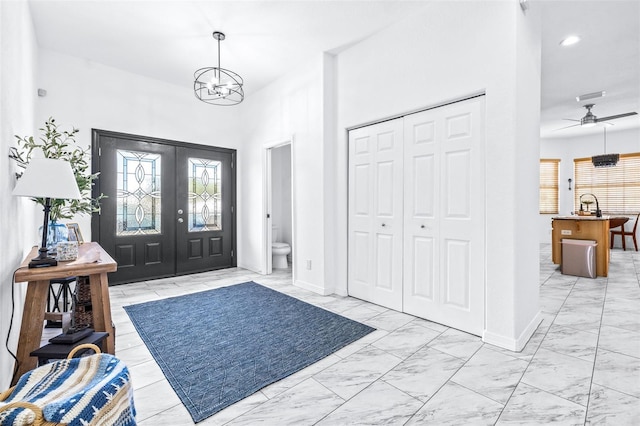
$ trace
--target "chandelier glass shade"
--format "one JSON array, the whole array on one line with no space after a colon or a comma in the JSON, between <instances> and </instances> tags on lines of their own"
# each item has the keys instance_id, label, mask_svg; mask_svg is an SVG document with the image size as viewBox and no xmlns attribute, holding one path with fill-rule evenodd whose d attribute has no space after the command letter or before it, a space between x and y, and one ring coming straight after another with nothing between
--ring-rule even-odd
<instances>
[{"instance_id":1,"label":"chandelier glass shade","mask_svg":"<svg viewBox=\"0 0 640 426\"><path fill-rule=\"evenodd\" d=\"M196 70L194 74L194 88L195 96L203 102L215 105L229 106L241 103L244 99L243 80L241 76L231 70L225 69L220 66L220 41L225 39L225 34L215 31L212 37L218 41L218 67L206 67Z\"/></svg>"}]
</instances>

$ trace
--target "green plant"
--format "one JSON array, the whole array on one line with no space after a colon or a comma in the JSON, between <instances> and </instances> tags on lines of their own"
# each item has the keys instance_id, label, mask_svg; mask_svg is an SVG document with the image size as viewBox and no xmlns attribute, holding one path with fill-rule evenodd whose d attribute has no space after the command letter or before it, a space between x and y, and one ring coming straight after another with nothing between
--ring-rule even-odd
<instances>
[{"instance_id":1,"label":"green plant","mask_svg":"<svg viewBox=\"0 0 640 426\"><path fill-rule=\"evenodd\" d=\"M89 214L100 211L100 200L107 197L102 193L96 198L91 198L91 189L99 173L90 174L88 158L90 149L83 149L77 146L75 138L79 130L74 128L70 131L60 131L53 118L49 118L46 122L44 128L39 129L42 133L37 142L33 136L25 137L15 136L18 146L10 148L9 157L13 159L22 170L16 173L16 178L20 178L35 153L41 151L46 158L61 159L68 161L74 173L82 198L78 200L51 199L52 206L50 213L51 222L61 219L70 219L76 214ZM45 198L32 198L35 202L44 206Z\"/></svg>"}]
</instances>

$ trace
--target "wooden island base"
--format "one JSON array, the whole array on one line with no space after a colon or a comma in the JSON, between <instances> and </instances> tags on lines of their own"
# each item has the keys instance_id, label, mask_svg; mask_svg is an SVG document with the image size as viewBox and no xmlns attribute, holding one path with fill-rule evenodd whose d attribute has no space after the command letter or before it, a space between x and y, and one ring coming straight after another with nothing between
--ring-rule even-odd
<instances>
[{"instance_id":1,"label":"wooden island base","mask_svg":"<svg viewBox=\"0 0 640 426\"><path fill-rule=\"evenodd\" d=\"M554 264L562 264L562 239L595 240L597 244L596 249L596 275L604 277L608 276L609 261L610 256L609 247L609 217L605 216L598 218L594 216L562 216L552 218L552 260Z\"/></svg>"}]
</instances>

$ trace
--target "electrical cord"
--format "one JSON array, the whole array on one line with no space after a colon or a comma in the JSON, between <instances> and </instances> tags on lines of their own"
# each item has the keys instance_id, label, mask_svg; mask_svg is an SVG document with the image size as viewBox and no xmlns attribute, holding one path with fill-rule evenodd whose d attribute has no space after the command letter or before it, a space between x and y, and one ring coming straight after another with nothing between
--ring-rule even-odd
<instances>
[{"instance_id":1,"label":"electrical cord","mask_svg":"<svg viewBox=\"0 0 640 426\"><path fill-rule=\"evenodd\" d=\"M5 342L5 346L8 352L15 361L14 366L11 383L14 383L17 373L19 370L19 362L17 358L16 354L13 353L9 347L9 341L11 334L15 312L15 276L18 270L16 269L13 273L12 281L11 286L11 300L12 304L10 321L6 339Z\"/></svg>"}]
</instances>

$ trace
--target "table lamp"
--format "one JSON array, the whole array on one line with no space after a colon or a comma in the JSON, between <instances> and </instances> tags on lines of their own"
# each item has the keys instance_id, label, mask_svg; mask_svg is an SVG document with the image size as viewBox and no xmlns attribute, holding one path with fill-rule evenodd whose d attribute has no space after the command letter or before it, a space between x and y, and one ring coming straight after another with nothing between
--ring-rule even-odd
<instances>
[{"instance_id":1,"label":"table lamp","mask_svg":"<svg viewBox=\"0 0 640 426\"><path fill-rule=\"evenodd\" d=\"M48 256L47 243L48 225L51 206L51 199L82 199L70 162L64 160L43 158L35 158L30 161L21 177L18 181L13 191L12 195L45 199L42 241L38 257L32 259L28 266L32 268L56 266L57 260Z\"/></svg>"}]
</instances>

